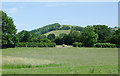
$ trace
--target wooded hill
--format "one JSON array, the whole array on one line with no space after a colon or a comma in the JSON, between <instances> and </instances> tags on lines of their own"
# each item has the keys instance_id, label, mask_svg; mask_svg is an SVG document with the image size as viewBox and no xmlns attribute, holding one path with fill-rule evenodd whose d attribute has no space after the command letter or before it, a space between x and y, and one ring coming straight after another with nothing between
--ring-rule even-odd
<instances>
[{"instance_id":1,"label":"wooded hill","mask_svg":"<svg viewBox=\"0 0 120 76\"><path fill-rule=\"evenodd\" d=\"M61 30L71 30L82 31L83 29L83 27L79 26L65 25L60 25L59 23L55 23L53 24L47 25L43 27L30 31L31 32L37 34L44 34L51 31ZM67 31L65 31L65 32L66 32ZM63 33L64 33L64 32L63 31Z\"/></svg>"}]
</instances>

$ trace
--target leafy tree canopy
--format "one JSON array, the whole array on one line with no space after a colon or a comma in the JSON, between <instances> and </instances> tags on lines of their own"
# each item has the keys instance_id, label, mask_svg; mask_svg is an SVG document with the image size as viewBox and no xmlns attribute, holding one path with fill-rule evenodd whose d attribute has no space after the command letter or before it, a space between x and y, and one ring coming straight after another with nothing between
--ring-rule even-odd
<instances>
[{"instance_id":1,"label":"leafy tree canopy","mask_svg":"<svg viewBox=\"0 0 120 76\"><path fill-rule=\"evenodd\" d=\"M93 26L95 30L95 33L99 34L98 35L98 42L106 42L107 40L110 36L111 34L112 36L112 32L109 27L108 29L108 26L104 25L103 25L95 25Z\"/></svg>"},{"instance_id":2,"label":"leafy tree canopy","mask_svg":"<svg viewBox=\"0 0 120 76\"><path fill-rule=\"evenodd\" d=\"M17 39L16 34L16 30L17 32L16 26L15 26L12 18L8 16L7 15L5 12L1 11L0 12L2 12L2 46L5 47L14 47L14 46L17 41L16 42Z\"/></svg>"},{"instance_id":3,"label":"leafy tree canopy","mask_svg":"<svg viewBox=\"0 0 120 76\"><path fill-rule=\"evenodd\" d=\"M81 36L82 34L81 39L84 46L89 47L94 46L94 43L97 42L98 35L94 32L95 29L91 26L86 26L88 27L84 27L86 28L82 31Z\"/></svg>"}]
</instances>

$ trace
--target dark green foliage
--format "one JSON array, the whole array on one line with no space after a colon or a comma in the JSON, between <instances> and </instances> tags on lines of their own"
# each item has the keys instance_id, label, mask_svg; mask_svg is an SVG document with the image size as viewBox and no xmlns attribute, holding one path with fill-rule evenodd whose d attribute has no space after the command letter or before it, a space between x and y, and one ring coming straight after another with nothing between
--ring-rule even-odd
<instances>
[{"instance_id":1,"label":"dark green foliage","mask_svg":"<svg viewBox=\"0 0 120 76\"><path fill-rule=\"evenodd\" d=\"M16 31L17 31L16 26L15 26L12 18L7 16L7 14L2 11L1 10L2 14L2 45L3 49L5 47L14 47L15 43L19 40L17 40Z\"/></svg>"},{"instance_id":2,"label":"dark green foliage","mask_svg":"<svg viewBox=\"0 0 120 76\"><path fill-rule=\"evenodd\" d=\"M82 31L83 29L83 27L77 26L73 26L72 25L71 30Z\"/></svg>"},{"instance_id":3,"label":"dark green foliage","mask_svg":"<svg viewBox=\"0 0 120 76\"><path fill-rule=\"evenodd\" d=\"M111 48L116 47L118 46L116 44L104 43L97 43L96 42L95 47L100 47L102 48L113 47Z\"/></svg>"},{"instance_id":4,"label":"dark green foliage","mask_svg":"<svg viewBox=\"0 0 120 76\"><path fill-rule=\"evenodd\" d=\"M56 39L55 38L55 34L50 34L46 37L50 40Z\"/></svg>"},{"instance_id":5,"label":"dark green foliage","mask_svg":"<svg viewBox=\"0 0 120 76\"><path fill-rule=\"evenodd\" d=\"M22 42L52 42L44 35L43 35L32 33L24 30L17 34L18 38L19 36L19 41Z\"/></svg>"},{"instance_id":6,"label":"dark green foliage","mask_svg":"<svg viewBox=\"0 0 120 76\"><path fill-rule=\"evenodd\" d=\"M111 37L109 41L112 43L120 45L120 27L119 29L115 31L113 35Z\"/></svg>"},{"instance_id":7,"label":"dark green foliage","mask_svg":"<svg viewBox=\"0 0 120 76\"><path fill-rule=\"evenodd\" d=\"M112 31L110 30L111 29L107 27L109 26L103 25L95 25L93 26L95 30L95 33L99 34L98 35L98 42L106 42L111 35L112 35Z\"/></svg>"},{"instance_id":8,"label":"dark green foliage","mask_svg":"<svg viewBox=\"0 0 120 76\"><path fill-rule=\"evenodd\" d=\"M19 32L17 36L19 37L19 41L22 42L29 42L31 37L30 33L27 31L24 30L20 32L20 34Z\"/></svg>"},{"instance_id":9,"label":"dark green foliage","mask_svg":"<svg viewBox=\"0 0 120 76\"><path fill-rule=\"evenodd\" d=\"M73 47L82 47L83 45L83 44L78 42L74 42L73 45Z\"/></svg>"},{"instance_id":10,"label":"dark green foliage","mask_svg":"<svg viewBox=\"0 0 120 76\"><path fill-rule=\"evenodd\" d=\"M63 44L63 40L64 42L63 37L66 36L67 36L67 34L63 34L65 33L61 34L57 37L54 39L54 42L58 45L59 45Z\"/></svg>"},{"instance_id":11,"label":"dark green foliage","mask_svg":"<svg viewBox=\"0 0 120 76\"><path fill-rule=\"evenodd\" d=\"M30 33L28 32L27 31L22 39L23 42L29 42L30 40Z\"/></svg>"},{"instance_id":12,"label":"dark green foliage","mask_svg":"<svg viewBox=\"0 0 120 76\"><path fill-rule=\"evenodd\" d=\"M43 34L54 30L58 30L61 25L58 23L53 23L55 24L51 24L38 29L33 30L30 32L33 32L37 34Z\"/></svg>"},{"instance_id":13,"label":"dark green foliage","mask_svg":"<svg viewBox=\"0 0 120 76\"><path fill-rule=\"evenodd\" d=\"M80 42L81 35L78 31L72 30L71 31L68 35L67 35L62 38L64 44L71 45L75 42Z\"/></svg>"},{"instance_id":14,"label":"dark green foliage","mask_svg":"<svg viewBox=\"0 0 120 76\"><path fill-rule=\"evenodd\" d=\"M55 43L51 42L20 42L16 44L16 47L55 47L57 45Z\"/></svg>"},{"instance_id":15,"label":"dark green foliage","mask_svg":"<svg viewBox=\"0 0 120 76\"><path fill-rule=\"evenodd\" d=\"M63 33L58 35L60 36L59 37L63 38L63 37L67 35L68 34Z\"/></svg>"},{"instance_id":16,"label":"dark green foliage","mask_svg":"<svg viewBox=\"0 0 120 76\"><path fill-rule=\"evenodd\" d=\"M60 27L60 30L70 30L70 27L67 25L63 25L61 29Z\"/></svg>"},{"instance_id":17,"label":"dark green foliage","mask_svg":"<svg viewBox=\"0 0 120 76\"><path fill-rule=\"evenodd\" d=\"M49 39L45 38L42 39L41 38L39 42L51 42Z\"/></svg>"},{"instance_id":18,"label":"dark green foliage","mask_svg":"<svg viewBox=\"0 0 120 76\"><path fill-rule=\"evenodd\" d=\"M64 44L71 45L75 42L80 42L81 35L80 32L74 30L70 30L72 31L67 35L68 34L61 34L57 37L56 38L54 41L56 44Z\"/></svg>"},{"instance_id":19,"label":"dark green foliage","mask_svg":"<svg viewBox=\"0 0 120 76\"><path fill-rule=\"evenodd\" d=\"M94 28L92 26L89 26L85 27L86 28L82 31L81 35L81 38L82 42L85 47L93 47L95 42L97 42L98 35L94 32Z\"/></svg>"}]
</instances>

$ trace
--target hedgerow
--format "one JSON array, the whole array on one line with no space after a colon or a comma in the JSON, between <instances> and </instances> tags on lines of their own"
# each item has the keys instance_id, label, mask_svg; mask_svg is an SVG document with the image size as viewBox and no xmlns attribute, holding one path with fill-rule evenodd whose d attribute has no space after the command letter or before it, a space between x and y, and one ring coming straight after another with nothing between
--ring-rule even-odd
<instances>
[{"instance_id":1,"label":"hedgerow","mask_svg":"<svg viewBox=\"0 0 120 76\"><path fill-rule=\"evenodd\" d=\"M18 42L20 43L16 43L16 47L55 47L56 45L56 43L52 42Z\"/></svg>"},{"instance_id":2,"label":"hedgerow","mask_svg":"<svg viewBox=\"0 0 120 76\"><path fill-rule=\"evenodd\" d=\"M83 44L78 42L74 42L73 45L73 47L82 47L83 45Z\"/></svg>"},{"instance_id":3,"label":"hedgerow","mask_svg":"<svg viewBox=\"0 0 120 76\"><path fill-rule=\"evenodd\" d=\"M98 43L94 44L94 47L98 47L101 48L99 47L104 48L111 48L118 47L120 46L116 44L106 43ZM73 47L84 47L82 43L76 42L74 42L73 45Z\"/></svg>"},{"instance_id":4,"label":"hedgerow","mask_svg":"<svg viewBox=\"0 0 120 76\"><path fill-rule=\"evenodd\" d=\"M114 48L112 47L117 47L117 45L116 44L104 43L97 43L96 42L95 47L107 48L108 47Z\"/></svg>"}]
</instances>

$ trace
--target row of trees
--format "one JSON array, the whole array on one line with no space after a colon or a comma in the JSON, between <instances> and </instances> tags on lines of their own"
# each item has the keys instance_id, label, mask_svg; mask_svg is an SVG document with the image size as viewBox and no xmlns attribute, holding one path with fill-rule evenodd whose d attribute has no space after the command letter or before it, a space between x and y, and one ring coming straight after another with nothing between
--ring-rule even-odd
<instances>
[{"instance_id":1,"label":"row of trees","mask_svg":"<svg viewBox=\"0 0 120 76\"><path fill-rule=\"evenodd\" d=\"M118 30L114 31L113 31L109 28L107 27L109 26L101 25L95 25L91 26L88 26L84 28L81 32L73 30L67 35L68 34L61 34L57 37L54 39L54 42L59 45L62 44L72 45L74 42L79 42L83 43L83 45L87 47L91 47L94 46L95 43L112 43L120 45L120 27Z\"/></svg>"},{"instance_id":2,"label":"row of trees","mask_svg":"<svg viewBox=\"0 0 120 76\"><path fill-rule=\"evenodd\" d=\"M119 40L120 34L120 29L119 29L115 31L109 30L111 29L107 27L109 26L101 25L95 25L91 26L88 26L84 28L80 33L80 31L72 30L71 31L69 34L60 34L59 36L55 36L55 34L50 34L47 36L39 34L32 33L24 30L17 34L17 38L18 37L20 42L54 42L58 45L64 44L71 45L75 42L79 42L83 43L83 45L87 47L91 47L94 46L94 43L106 43L110 42L108 43L120 44L120 38Z\"/></svg>"},{"instance_id":3,"label":"row of trees","mask_svg":"<svg viewBox=\"0 0 120 76\"><path fill-rule=\"evenodd\" d=\"M42 43L40 42L45 43L55 42L58 45L64 44L71 45L75 42L79 42L83 44L83 45L87 47L91 47L94 46L95 43L105 43L107 42L116 44L120 44L120 29L116 30L117 31L112 31L108 26L104 25L98 25L88 26L84 28L76 26L68 26L64 25L61 27L60 27L61 25L57 23L43 27L43 28L35 30L29 32L29 31L22 30L24 31L22 31L17 34L16 33L17 30L15 25L14 24L13 19L11 17L7 16L7 14L2 11L0 11L2 14L2 47L15 47L15 46L18 42L29 43L33 42ZM55 36L55 34L49 34L48 36L42 35L45 33L49 31L58 30L62 29L60 30L66 30L71 29L71 32L68 34L60 34L59 36ZM36 33L36 31L40 31L42 33Z\"/></svg>"}]
</instances>

